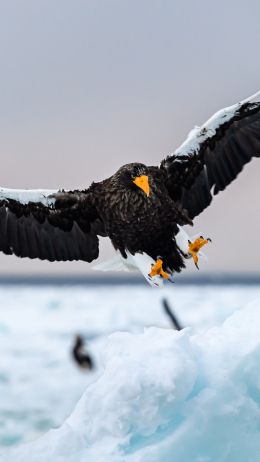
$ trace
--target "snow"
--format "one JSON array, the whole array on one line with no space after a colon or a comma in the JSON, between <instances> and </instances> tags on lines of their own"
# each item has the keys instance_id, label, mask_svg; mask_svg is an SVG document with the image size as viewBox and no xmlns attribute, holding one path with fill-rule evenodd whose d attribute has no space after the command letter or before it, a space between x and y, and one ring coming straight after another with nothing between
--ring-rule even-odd
<instances>
[{"instance_id":1,"label":"snow","mask_svg":"<svg viewBox=\"0 0 260 462\"><path fill-rule=\"evenodd\" d=\"M0 290L0 309L2 332L6 329L6 337L18 340L22 324L29 345L45 346L47 334L49 342L53 334L57 349L62 357L57 339L66 338L84 323L89 336L97 334L91 346L95 352L98 369L92 376L84 376L87 386L75 409L60 428L49 432L35 441L4 451L0 457L1 462L16 460L20 462L44 462L48 460L72 462L111 462L251 462L258 462L260 446L260 301L258 288L178 287L164 292L179 316L182 323L190 326L178 333L171 329L160 308L162 292L134 286L130 287L94 289L40 289L33 291L18 289L12 293L12 299L17 298L22 307L30 300L27 320L23 320L24 313L16 307L10 315L11 297L8 291ZM63 402L70 399L69 385L72 386L72 364L58 376L60 380L58 392ZM32 397L35 401L40 388L48 384L49 376L44 383L31 390ZM51 403L53 415L56 411L56 403L54 399ZM34 303L38 303L38 316L35 313ZM10 302L9 311L4 309ZM35 369L40 366L36 360ZM113 329L118 331L108 335Z\"/></svg>"},{"instance_id":2,"label":"snow","mask_svg":"<svg viewBox=\"0 0 260 462\"><path fill-rule=\"evenodd\" d=\"M192 129L185 140L173 154L180 156L198 152L200 148L201 143L215 135L217 129L223 124L229 121L239 110L244 104L251 102L255 100L260 102L260 90L258 92L244 100L231 106L222 109L217 112L201 126L197 126Z\"/></svg>"}]
</instances>

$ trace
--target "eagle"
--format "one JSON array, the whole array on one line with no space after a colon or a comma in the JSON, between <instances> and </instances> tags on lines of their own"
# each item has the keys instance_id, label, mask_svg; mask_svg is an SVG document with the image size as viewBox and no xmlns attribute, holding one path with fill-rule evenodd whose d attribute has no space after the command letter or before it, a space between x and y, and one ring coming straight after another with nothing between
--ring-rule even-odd
<instances>
[{"instance_id":1,"label":"eagle","mask_svg":"<svg viewBox=\"0 0 260 462\"><path fill-rule=\"evenodd\" d=\"M209 238L199 237L192 241L183 229L184 225L192 225L195 218L211 204L213 197L226 188L252 158L260 156L260 92L238 103L220 110L201 126L193 128L182 145L173 153L164 158L158 166L148 166L138 162L128 164L123 166L112 176L100 182L94 182L85 190L23 190L0 188L0 251L6 254L51 261L68 261L79 260L91 262L99 257L99 237L106 237L110 239L116 252L115 256L111 261L99 264L97 268L105 270L116 270L138 268L152 286L161 286L165 280L173 281L175 272L180 272L185 266L185 260L191 257L197 267L202 247L210 242Z\"/></svg>"}]
</instances>

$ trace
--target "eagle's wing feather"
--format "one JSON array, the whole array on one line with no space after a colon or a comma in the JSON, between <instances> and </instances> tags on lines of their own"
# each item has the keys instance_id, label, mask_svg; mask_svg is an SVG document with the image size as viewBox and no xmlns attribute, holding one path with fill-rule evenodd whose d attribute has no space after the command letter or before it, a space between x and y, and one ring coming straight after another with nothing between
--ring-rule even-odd
<instances>
[{"instance_id":1,"label":"eagle's wing feather","mask_svg":"<svg viewBox=\"0 0 260 462\"><path fill-rule=\"evenodd\" d=\"M44 260L54 261L81 260L89 262L98 257L99 247L98 234L104 235L102 222L98 216L91 193L87 190L70 192L47 190L16 190L0 188L0 250L6 254L14 254L20 257L38 258Z\"/></svg>"},{"instance_id":2,"label":"eagle's wing feather","mask_svg":"<svg viewBox=\"0 0 260 462\"><path fill-rule=\"evenodd\" d=\"M50 206L54 205L55 201L54 196L60 191L56 190L43 190L39 189L31 190L0 188L0 200L14 200L24 205L30 203L28 202L35 203L40 203L46 206Z\"/></svg>"},{"instance_id":3,"label":"eagle's wing feather","mask_svg":"<svg viewBox=\"0 0 260 462\"><path fill-rule=\"evenodd\" d=\"M172 198L181 204L187 211L190 217L193 218L202 212L211 202L214 195L223 190L235 179L244 166L254 157L260 157L260 91L248 99L219 111L203 125L192 130L185 141L174 153L163 160L160 167L166 172L168 190Z\"/></svg>"}]
</instances>

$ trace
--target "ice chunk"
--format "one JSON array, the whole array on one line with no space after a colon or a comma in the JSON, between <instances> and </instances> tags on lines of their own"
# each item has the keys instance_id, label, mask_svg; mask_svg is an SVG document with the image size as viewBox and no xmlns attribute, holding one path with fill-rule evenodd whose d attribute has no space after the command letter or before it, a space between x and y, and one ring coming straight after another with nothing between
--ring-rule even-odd
<instances>
[{"instance_id":1,"label":"ice chunk","mask_svg":"<svg viewBox=\"0 0 260 462\"><path fill-rule=\"evenodd\" d=\"M58 462L105 462L231 462L259 462L260 447L260 300L235 313L220 326L195 335L188 329L178 332L168 329L150 328L139 334L121 332L111 335L103 353L103 371L95 383L90 384L72 415L59 430L52 431L33 443L9 450L0 456L1 462L16 460L20 462L44 462L51 460Z\"/></svg>"}]
</instances>

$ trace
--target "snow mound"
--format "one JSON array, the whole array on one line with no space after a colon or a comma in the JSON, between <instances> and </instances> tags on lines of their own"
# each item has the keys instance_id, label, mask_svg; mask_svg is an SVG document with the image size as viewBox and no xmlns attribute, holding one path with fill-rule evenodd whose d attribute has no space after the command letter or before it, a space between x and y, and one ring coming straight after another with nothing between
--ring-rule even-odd
<instances>
[{"instance_id":1,"label":"snow mound","mask_svg":"<svg viewBox=\"0 0 260 462\"><path fill-rule=\"evenodd\" d=\"M122 332L111 335L103 353L103 369L97 381L89 385L73 413L60 429L51 431L37 441L5 452L0 456L1 462L16 460L20 462L45 462L49 460L57 462L162 462L259 462L260 442L260 300L235 313L220 326L196 335L188 328L178 333L169 329L148 328L141 335Z\"/></svg>"}]
</instances>

